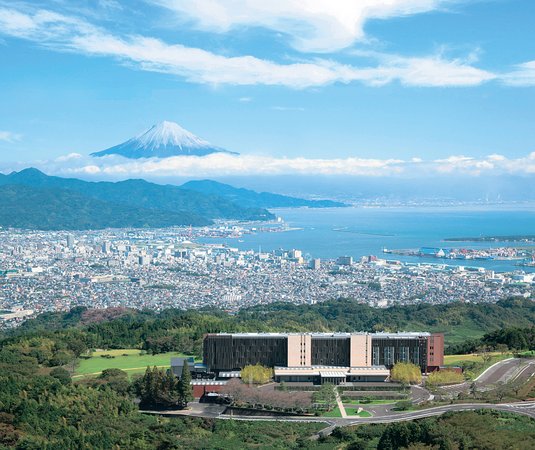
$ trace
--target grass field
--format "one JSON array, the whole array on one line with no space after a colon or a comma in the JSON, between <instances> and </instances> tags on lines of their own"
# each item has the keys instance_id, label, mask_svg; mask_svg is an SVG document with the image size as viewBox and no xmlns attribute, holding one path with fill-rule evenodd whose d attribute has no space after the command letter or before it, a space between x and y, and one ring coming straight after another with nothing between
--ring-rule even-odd
<instances>
[{"instance_id":1,"label":"grass field","mask_svg":"<svg viewBox=\"0 0 535 450\"><path fill-rule=\"evenodd\" d=\"M324 417L342 417L341 414L340 409L337 407L333 409L333 410L325 412L320 416Z\"/></svg>"},{"instance_id":2,"label":"grass field","mask_svg":"<svg viewBox=\"0 0 535 450\"><path fill-rule=\"evenodd\" d=\"M345 408L346 410L346 414L349 416L368 417L372 417L372 415L370 412L363 410L358 413L357 412L356 413L357 409L351 408Z\"/></svg>"},{"instance_id":3,"label":"grass field","mask_svg":"<svg viewBox=\"0 0 535 450\"><path fill-rule=\"evenodd\" d=\"M444 364L448 366L462 366L463 363L475 363L474 367L470 368L469 370L465 370L464 374L465 378L469 380L474 379L486 370L487 368L500 361L512 357L513 353L505 353L493 352L489 361L484 364L482 357L475 354L459 355L444 355Z\"/></svg>"},{"instance_id":4,"label":"grass field","mask_svg":"<svg viewBox=\"0 0 535 450\"><path fill-rule=\"evenodd\" d=\"M444 365L454 366L458 366L465 362L473 362L482 363L483 361L482 357L476 354L469 354L465 355L444 355ZM494 352L490 354L494 363L503 359L509 358L513 355L511 353L507 353L503 354L499 352Z\"/></svg>"},{"instance_id":5,"label":"grass field","mask_svg":"<svg viewBox=\"0 0 535 450\"><path fill-rule=\"evenodd\" d=\"M103 370L111 368L117 368L125 371L130 375L132 375L145 372L147 366L156 366L162 368L166 368L170 367L170 358L175 357L188 356L179 353L173 352L158 354L157 355L143 354L137 349L116 349L118 350L95 351L90 359L81 359L76 369L73 378L80 378L99 375ZM101 355L109 355L114 358L106 358Z\"/></svg>"}]
</instances>

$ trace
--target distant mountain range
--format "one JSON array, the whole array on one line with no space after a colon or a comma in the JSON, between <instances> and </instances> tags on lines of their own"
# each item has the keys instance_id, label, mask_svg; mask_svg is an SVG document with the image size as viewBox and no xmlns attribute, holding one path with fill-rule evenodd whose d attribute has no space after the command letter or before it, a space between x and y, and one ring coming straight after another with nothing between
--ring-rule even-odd
<instances>
[{"instance_id":1,"label":"distant mountain range","mask_svg":"<svg viewBox=\"0 0 535 450\"><path fill-rule=\"evenodd\" d=\"M265 207L304 206L344 206L335 202L311 201L235 188L231 186L209 181L187 183L183 186L161 185L137 179L115 182L89 182L77 179L49 176L36 169L30 168L7 175L0 174L0 226L37 229L97 229L113 227L161 227L187 225L200 226L211 224L214 219L257 220L263 221L275 218Z\"/></svg>"},{"instance_id":2,"label":"distant mountain range","mask_svg":"<svg viewBox=\"0 0 535 450\"><path fill-rule=\"evenodd\" d=\"M102 151L92 153L91 156L96 157L101 157L109 155L119 155L130 159L149 158L153 157L164 158L175 156L204 156L215 153L222 153L238 155L238 153L228 151L222 148L214 146L208 142L196 136L173 122L164 121L153 126L142 134L123 143Z\"/></svg>"},{"instance_id":3,"label":"distant mountain range","mask_svg":"<svg viewBox=\"0 0 535 450\"><path fill-rule=\"evenodd\" d=\"M348 205L330 200L309 200L265 192L260 193L243 188L236 188L230 185L210 180L202 180L200 181L190 181L182 185L181 188L200 192L204 194L217 195L247 207L275 208L286 207L309 207L314 208L337 207L343 207Z\"/></svg>"}]
</instances>

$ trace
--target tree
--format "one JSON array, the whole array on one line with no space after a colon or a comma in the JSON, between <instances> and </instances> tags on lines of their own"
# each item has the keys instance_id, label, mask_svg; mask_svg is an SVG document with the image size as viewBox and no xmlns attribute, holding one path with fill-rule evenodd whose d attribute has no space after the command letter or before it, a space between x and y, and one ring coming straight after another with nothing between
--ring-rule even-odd
<instances>
[{"instance_id":1,"label":"tree","mask_svg":"<svg viewBox=\"0 0 535 450\"><path fill-rule=\"evenodd\" d=\"M327 409L332 409L336 403L336 399L335 386L331 383L324 383L318 391L314 392L313 397L313 403L324 403Z\"/></svg>"},{"instance_id":2,"label":"tree","mask_svg":"<svg viewBox=\"0 0 535 450\"><path fill-rule=\"evenodd\" d=\"M227 384L223 386L222 394L227 396L233 403L240 404L244 399L244 393L245 387L243 383L238 379L234 378L227 382Z\"/></svg>"},{"instance_id":3,"label":"tree","mask_svg":"<svg viewBox=\"0 0 535 450\"><path fill-rule=\"evenodd\" d=\"M249 365L244 367L241 371L240 376L244 383L255 384L264 384L270 381L274 371L270 368L257 364L255 365Z\"/></svg>"},{"instance_id":4,"label":"tree","mask_svg":"<svg viewBox=\"0 0 535 450\"><path fill-rule=\"evenodd\" d=\"M167 370L162 380L161 398L172 404L176 404L178 400L177 391L176 384L177 386L177 380L171 369L167 369Z\"/></svg>"},{"instance_id":5,"label":"tree","mask_svg":"<svg viewBox=\"0 0 535 450\"><path fill-rule=\"evenodd\" d=\"M168 406L169 402L169 395L165 392L164 383L164 372L155 366L153 368L147 367L143 378L137 382L136 390L141 400L141 405L160 406Z\"/></svg>"},{"instance_id":6,"label":"tree","mask_svg":"<svg viewBox=\"0 0 535 450\"><path fill-rule=\"evenodd\" d=\"M482 345L477 348L476 352L482 359L485 364L489 362L492 357L489 347L485 345Z\"/></svg>"},{"instance_id":7,"label":"tree","mask_svg":"<svg viewBox=\"0 0 535 450\"><path fill-rule=\"evenodd\" d=\"M402 400L395 403L394 410L399 411L405 411L409 410L412 406L412 402L409 400Z\"/></svg>"},{"instance_id":8,"label":"tree","mask_svg":"<svg viewBox=\"0 0 535 450\"><path fill-rule=\"evenodd\" d=\"M187 360L184 360L184 363L181 376L176 388L178 396L178 401L182 408L187 407L189 402L193 401L193 390L191 384L191 375L188 364Z\"/></svg>"},{"instance_id":9,"label":"tree","mask_svg":"<svg viewBox=\"0 0 535 450\"><path fill-rule=\"evenodd\" d=\"M111 369L106 369L97 377L97 381L101 383L102 385L106 385L116 392L122 395L127 395L129 391L130 387L130 383L128 379L128 374L124 371L120 369L114 368L109 368Z\"/></svg>"},{"instance_id":10,"label":"tree","mask_svg":"<svg viewBox=\"0 0 535 450\"><path fill-rule=\"evenodd\" d=\"M67 343L67 348L71 351L73 355L72 364L72 370L74 373L76 361L82 354L88 350L87 346L81 339L73 338L74 339L70 339Z\"/></svg>"},{"instance_id":11,"label":"tree","mask_svg":"<svg viewBox=\"0 0 535 450\"><path fill-rule=\"evenodd\" d=\"M495 346L495 350L501 353L502 355L508 352L509 351L509 347L505 344L500 343Z\"/></svg>"},{"instance_id":12,"label":"tree","mask_svg":"<svg viewBox=\"0 0 535 450\"><path fill-rule=\"evenodd\" d=\"M71 384L71 377L68 371L65 369L61 367L56 367L50 372L50 376L57 379L61 384L66 385Z\"/></svg>"},{"instance_id":13,"label":"tree","mask_svg":"<svg viewBox=\"0 0 535 450\"><path fill-rule=\"evenodd\" d=\"M475 398L477 396L478 392L478 386L476 382L475 381L471 383L470 388L470 394Z\"/></svg>"},{"instance_id":14,"label":"tree","mask_svg":"<svg viewBox=\"0 0 535 450\"><path fill-rule=\"evenodd\" d=\"M406 384L420 384L422 379L420 367L414 364L406 362L397 362L391 370L390 377L392 381L394 381Z\"/></svg>"}]
</instances>

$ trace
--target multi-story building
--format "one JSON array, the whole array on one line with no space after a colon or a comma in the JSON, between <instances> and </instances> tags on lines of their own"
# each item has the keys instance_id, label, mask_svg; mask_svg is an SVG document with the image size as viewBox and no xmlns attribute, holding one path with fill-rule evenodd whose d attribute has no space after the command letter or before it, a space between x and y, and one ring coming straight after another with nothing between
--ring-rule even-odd
<instances>
[{"instance_id":1,"label":"multi-story building","mask_svg":"<svg viewBox=\"0 0 535 450\"><path fill-rule=\"evenodd\" d=\"M274 368L276 381L294 381L331 382L338 383L348 381L381 381L388 377L390 368L398 361L411 362L419 366L424 373L434 370L443 364L443 335L426 333L411 332L407 333L265 333L209 334L204 337L204 363L209 370L218 374L238 371L248 365L259 364Z\"/></svg>"}]
</instances>

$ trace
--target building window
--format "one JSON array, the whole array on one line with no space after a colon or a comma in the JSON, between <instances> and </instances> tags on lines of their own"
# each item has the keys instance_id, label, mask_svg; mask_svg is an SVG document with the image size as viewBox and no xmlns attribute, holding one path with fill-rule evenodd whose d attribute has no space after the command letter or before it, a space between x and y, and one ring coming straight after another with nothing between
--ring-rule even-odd
<instances>
[{"instance_id":1,"label":"building window","mask_svg":"<svg viewBox=\"0 0 535 450\"><path fill-rule=\"evenodd\" d=\"M399 348L399 361L406 362L410 361L409 360L409 347L405 347L405 346Z\"/></svg>"},{"instance_id":2,"label":"building window","mask_svg":"<svg viewBox=\"0 0 535 450\"><path fill-rule=\"evenodd\" d=\"M418 346L413 348L412 362L417 365L420 365L420 354Z\"/></svg>"},{"instance_id":3,"label":"building window","mask_svg":"<svg viewBox=\"0 0 535 450\"><path fill-rule=\"evenodd\" d=\"M374 346L372 350L372 365L380 365L380 350L378 346Z\"/></svg>"},{"instance_id":4,"label":"building window","mask_svg":"<svg viewBox=\"0 0 535 450\"><path fill-rule=\"evenodd\" d=\"M393 365L394 363L394 347L392 346L388 346L384 348L384 363L386 366Z\"/></svg>"}]
</instances>

